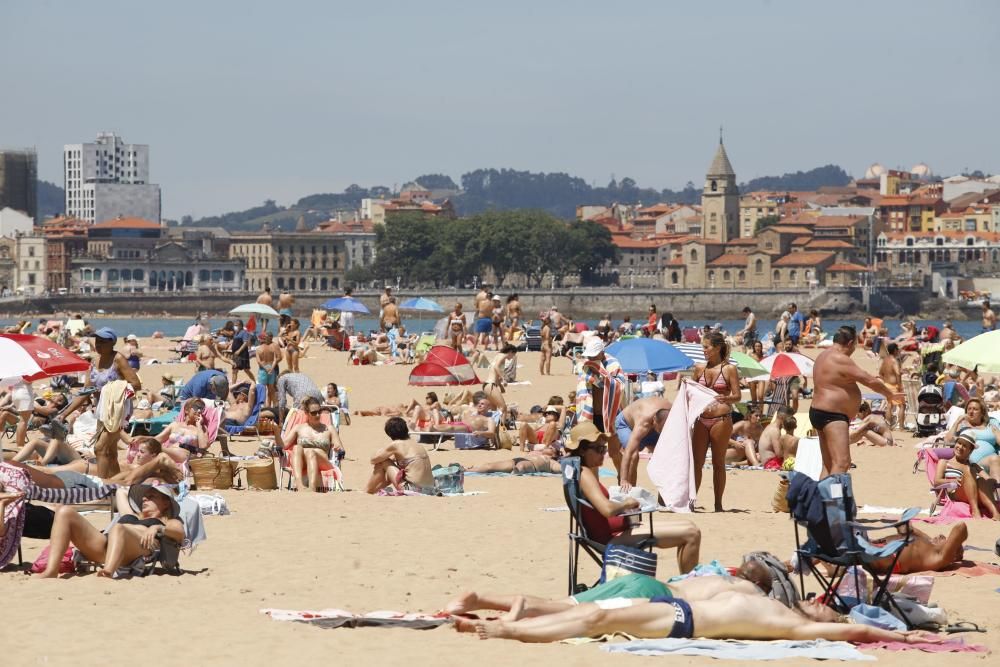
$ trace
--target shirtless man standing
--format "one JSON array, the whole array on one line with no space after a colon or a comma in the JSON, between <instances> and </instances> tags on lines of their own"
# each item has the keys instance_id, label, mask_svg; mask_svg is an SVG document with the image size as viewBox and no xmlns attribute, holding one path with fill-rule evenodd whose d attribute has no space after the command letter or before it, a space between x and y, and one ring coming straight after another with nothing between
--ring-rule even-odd
<instances>
[{"instance_id":1,"label":"shirtless man standing","mask_svg":"<svg viewBox=\"0 0 1000 667\"><path fill-rule=\"evenodd\" d=\"M265 287L262 293L256 298L256 303L272 307L273 305L273 296L272 298L270 287ZM267 329L267 325L269 321L265 316L260 319L261 325L261 332L265 332Z\"/></svg>"},{"instance_id":2,"label":"shirtless man standing","mask_svg":"<svg viewBox=\"0 0 1000 667\"><path fill-rule=\"evenodd\" d=\"M996 315L992 309L989 301L984 301L982 305L982 328L983 332L995 331L996 323L997 320Z\"/></svg>"},{"instance_id":3,"label":"shirtless man standing","mask_svg":"<svg viewBox=\"0 0 1000 667\"><path fill-rule=\"evenodd\" d=\"M896 393L900 392L902 387L902 374L899 356L899 349L897 343L888 343L886 347L886 355L880 364L878 373L883 382ZM889 422L891 427L902 429L905 415L905 401L897 402L890 401Z\"/></svg>"},{"instance_id":4,"label":"shirtless man standing","mask_svg":"<svg viewBox=\"0 0 1000 667\"><path fill-rule=\"evenodd\" d=\"M509 327L519 327L521 319L521 306L519 301L519 297L516 293L509 295L506 306L506 319L507 317Z\"/></svg>"},{"instance_id":5,"label":"shirtless man standing","mask_svg":"<svg viewBox=\"0 0 1000 667\"><path fill-rule=\"evenodd\" d=\"M636 400L620 411L614 422L614 427L619 441L624 450L619 478L619 482L623 491L627 492L637 481L639 455L642 448L654 450L672 405L671 400L660 397L650 397Z\"/></svg>"},{"instance_id":6,"label":"shirtless man standing","mask_svg":"<svg viewBox=\"0 0 1000 667\"><path fill-rule=\"evenodd\" d=\"M215 342L208 333L200 337L198 347L195 354L198 371L208 370L212 370L216 369L215 361L218 360L231 365L231 361L221 354Z\"/></svg>"},{"instance_id":7,"label":"shirtless man standing","mask_svg":"<svg viewBox=\"0 0 1000 667\"><path fill-rule=\"evenodd\" d=\"M383 305L381 327L382 331L387 332L394 326L398 327L401 323L398 306L396 304L396 297L390 296L387 302Z\"/></svg>"},{"instance_id":8,"label":"shirtless man standing","mask_svg":"<svg viewBox=\"0 0 1000 667\"><path fill-rule=\"evenodd\" d=\"M294 305L295 299L293 295L288 292L288 290L283 290L279 296L278 309L280 315L284 315L290 318L293 316L292 306Z\"/></svg>"},{"instance_id":9,"label":"shirtless man standing","mask_svg":"<svg viewBox=\"0 0 1000 667\"><path fill-rule=\"evenodd\" d=\"M856 365L850 358L857 346L857 335L853 326L841 326L834 335L831 347L825 350L817 357L813 372L815 393L809 413L811 423L818 433L823 463L823 477L835 474L848 472L851 462L849 439L849 426L856 414L861 403L861 393L858 387L859 383L883 395L890 400L904 400L903 394L895 391L880 379L869 374Z\"/></svg>"},{"instance_id":10,"label":"shirtless man standing","mask_svg":"<svg viewBox=\"0 0 1000 667\"><path fill-rule=\"evenodd\" d=\"M488 346L493 326L494 303L492 299L492 294L484 290L476 296L476 305L477 313L474 330L476 337L473 349L476 350L481 343L485 350Z\"/></svg>"},{"instance_id":11,"label":"shirtless man standing","mask_svg":"<svg viewBox=\"0 0 1000 667\"><path fill-rule=\"evenodd\" d=\"M264 404L268 407L276 407L276 388L279 371L278 365L281 358L281 351L279 345L273 339L271 334L265 332L261 338L261 343L256 350L256 358L259 365L257 377L258 383L266 386L267 396Z\"/></svg>"}]
</instances>

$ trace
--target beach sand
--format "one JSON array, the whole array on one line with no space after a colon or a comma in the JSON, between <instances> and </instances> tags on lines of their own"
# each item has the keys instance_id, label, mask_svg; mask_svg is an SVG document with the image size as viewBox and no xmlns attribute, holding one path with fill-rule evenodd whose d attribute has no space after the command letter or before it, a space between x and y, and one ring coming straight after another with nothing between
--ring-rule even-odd
<instances>
[{"instance_id":1,"label":"beach sand","mask_svg":"<svg viewBox=\"0 0 1000 667\"><path fill-rule=\"evenodd\" d=\"M369 456L385 442L382 417L357 417L340 431L349 454L343 468L349 493L325 494L224 490L232 515L205 517L209 540L181 562L187 574L112 582L92 575L45 582L10 571L0 574L2 665L240 664L245 666L299 663L454 665L532 664L637 665L641 658L606 654L593 645L529 645L497 640L484 642L446 627L428 631L369 629L327 630L274 621L259 613L260 608L436 611L460 591L521 592L560 598L566 594L568 514L541 510L564 505L559 478L466 478L466 489L486 492L469 498L371 497L360 491L370 472ZM787 560L795 546L789 515L771 512L771 499L779 478L769 471L733 471L727 474L726 514L694 513L703 535L701 558L736 565L747 551L765 549ZM855 447L853 480L859 504L927 507L931 498L924 473L911 474L915 453L909 436L899 448ZM313 347L301 367L321 385L332 380L349 389L352 410L423 397L426 390L405 384L411 366L360 367L345 365L346 354ZM932 598L949 611L951 620L975 621L989 633L960 635L1000 651L1000 576L970 577L936 577ZM506 397L523 411L555 394L565 395L575 384L567 359L554 360L555 377L539 377L536 353L519 354L519 376L532 384L510 387ZM997 563L991 549L1000 531L996 522L969 522L969 544L991 550L966 552L968 557ZM433 463L476 463L511 456L511 452L431 452ZM193 374L193 363L144 366L140 374L147 388L158 388L160 373ZM941 661L931 654L877 652L881 664L932 665ZM168 341L144 341L145 356L167 360ZM661 552L659 572L662 579L678 572L673 552ZM707 471L698 504L712 507L711 473ZM34 560L44 542L24 540L24 559ZM980 655L953 655L948 664L982 664ZM236 454L256 451L256 439L243 439L233 446ZM582 568L584 580L597 579L597 568L587 561ZM706 658L677 658L672 664L711 664ZM652 489L642 464L639 483ZM102 525L109 515L91 514L91 520ZM656 523L671 521L670 514L657 514ZM931 535L947 529L928 525Z\"/></svg>"}]
</instances>

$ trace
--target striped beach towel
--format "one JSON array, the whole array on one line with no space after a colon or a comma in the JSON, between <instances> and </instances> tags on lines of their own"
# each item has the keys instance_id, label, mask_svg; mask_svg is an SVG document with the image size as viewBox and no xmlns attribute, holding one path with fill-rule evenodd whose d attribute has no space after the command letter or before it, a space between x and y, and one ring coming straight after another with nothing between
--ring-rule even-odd
<instances>
[{"instance_id":1,"label":"striped beach towel","mask_svg":"<svg viewBox=\"0 0 1000 667\"><path fill-rule=\"evenodd\" d=\"M602 389L602 402L601 406L605 430L609 430L622 405L626 384L626 378L617 359L607 354L600 368L583 367L577 386L576 397L578 420L585 421L594 421L594 414L593 397L590 390L590 384Z\"/></svg>"}]
</instances>

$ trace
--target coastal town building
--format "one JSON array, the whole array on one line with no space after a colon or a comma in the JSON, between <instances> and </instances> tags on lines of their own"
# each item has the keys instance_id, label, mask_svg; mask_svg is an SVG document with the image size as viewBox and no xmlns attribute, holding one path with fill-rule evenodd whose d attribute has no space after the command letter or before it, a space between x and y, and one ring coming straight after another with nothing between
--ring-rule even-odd
<instances>
[{"instance_id":1,"label":"coastal town building","mask_svg":"<svg viewBox=\"0 0 1000 667\"><path fill-rule=\"evenodd\" d=\"M273 290L316 291L340 290L344 284L344 276L346 263L345 238L320 230L293 232L274 232L264 229L259 232L231 234L228 257L245 265L242 289L250 291L259 291L267 287Z\"/></svg>"},{"instance_id":2,"label":"coastal town building","mask_svg":"<svg viewBox=\"0 0 1000 667\"><path fill-rule=\"evenodd\" d=\"M0 209L10 208L23 213L33 220L37 217L37 152L33 149L0 149Z\"/></svg>"},{"instance_id":3,"label":"coastal town building","mask_svg":"<svg viewBox=\"0 0 1000 667\"><path fill-rule=\"evenodd\" d=\"M368 267L373 264L376 256L376 235L373 222L369 220L359 220L343 221L338 219L320 223L315 231L321 234L328 234L336 239L342 240L344 245L344 269L345 273L356 267Z\"/></svg>"},{"instance_id":4,"label":"coastal town building","mask_svg":"<svg viewBox=\"0 0 1000 667\"><path fill-rule=\"evenodd\" d=\"M45 293L46 265L46 251L45 238L33 230L30 234L17 233L14 238L14 251L16 260L13 280L15 294L21 294L29 296Z\"/></svg>"},{"instance_id":5,"label":"coastal town building","mask_svg":"<svg viewBox=\"0 0 1000 667\"><path fill-rule=\"evenodd\" d=\"M134 217L159 223L161 219L161 198L159 185L149 184L149 145L126 143L114 133L100 133L94 143L65 144L63 160L66 214L91 223L97 223L121 217Z\"/></svg>"},{"instance_id":6,"label":"coastal town building","mask_svg":"<svg viewBox=\"0 0 1000 667\"><path fill-rule=\"evenodd\" d=\"M934 273L945 277L957 276L968 277L990 275L1000 271L1000 232L968 231L894 232L881 232L876 241L876 268L878 280L884 284L907 285L929 285Z\"/></svg>"},{"instance_id":7,"label":"coastal town building","mask_svg":"<svg viewBox=\"0 0 1000 667\"><path fill-rule=\"evenodd\" d=\"M180 235L171 235L157 222L135 218L120 218L110 221L89 225L87 229L87 245L84 254L70 258L72 291L89 293L236 291L244 287L244 262L228 258L228 238L220 238L210 230L183 231Z\"/></svg>"},{"instance_id":8,"label":"coastal town building","mask_svg":"<svg viewBox=\"0 0 1000 667\"><path fill-rule=\"evenodd\" d=\"M730 239L734 239L740 237L740 212L739 191L734 170L731 164L720 135L718 147L707 174L702 196L702 217L701 236L706 239L724 243Z\"/></svg>"},{"instance_id":9,"label":"coastal town building","mask_svg":"<svg viewBox=\"0 0 1000 667\"><path fill-rule=\"evenodd\" d=\"M0 237L0 295L5 297L10 296L14 293L16 262L16 242L14 238L10 237Z\"/></svg>"},{"instance_id":10,"label":"coastal town building","mask_svg":"<svg viewBox=\"0 0 1000 667\"><path fill-rule=\"evenodd\" d=\"M47 263L46 286L49 291L60 293L67 293L72 285L72 259L86 254L89 224L77 218L62 216L45 221L42 226L42 234L45 239Z\"/></svg>"}]
</instances>

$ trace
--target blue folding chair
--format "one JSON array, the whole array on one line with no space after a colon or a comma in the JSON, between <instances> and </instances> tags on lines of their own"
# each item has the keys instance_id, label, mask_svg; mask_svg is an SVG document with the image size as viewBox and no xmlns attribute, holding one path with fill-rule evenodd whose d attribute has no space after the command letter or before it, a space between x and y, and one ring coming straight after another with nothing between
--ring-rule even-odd
<instances>
[{"instance_id":1,"label":"blue folding chair","mask_svg":"<svg viewBox=\"0 0 1000 667\"><path fill-rule=\"evenodd\" d=\"M805 484L814 485L822 511L805 516L804 508L799 512L795 506L799 499L793 498L791 491L795 486L795 481L802 473L790 472L792 484L788 498L795 526L796 552L799 562L801 597L805 599L805 567L809 570L823 588L823 598L828 606L841 613L848 613L851 607L866 600L853 601L843 597L838 590L847 573L853 573L855 591L861 591L859 569L868 573L873 582L870 604L894 611L908 626L912 626L904 612L888 591L890 577L898 562L902 549L914 539L910 522L921 510L917 507L907 509L898 521L873 521L862 523L855 521L856 508L850 475L845 473L832 475L818 482L805 479ZM900 539L878 544L869 538L870 531L895 530ZM891 559L883 574L874 569L874 562ZM829 574L819 567L819 562L833 566L833 572ZM807 540L802 541L800 529L805 531Z\"/></svg>"},{"instance_id":2,"label":"blue folding chair","mask_svg":"<svg viewBox=\"0 0 1000 667\"><path fill-rule=\"evenodd\" d=\"M224 429L229 436L243 435L246 432L252 430L260 439L260 435L256 428L259 418L261 409L267 397L267 386L259 383L255 385L254 402L251 411L246 420L241 424L231 425L224 425Z\"/></svg>"}]
</instances>

